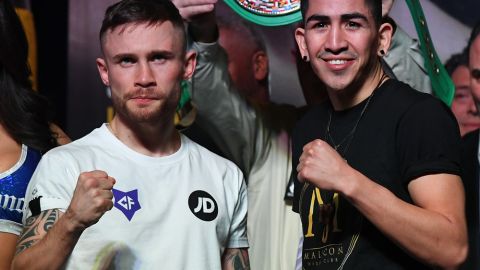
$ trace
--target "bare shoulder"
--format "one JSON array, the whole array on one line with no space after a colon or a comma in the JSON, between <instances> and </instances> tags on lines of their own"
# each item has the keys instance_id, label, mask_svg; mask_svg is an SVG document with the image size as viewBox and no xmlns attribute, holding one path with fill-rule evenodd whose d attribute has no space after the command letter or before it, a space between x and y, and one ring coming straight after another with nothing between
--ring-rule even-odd
<instances>
[{"instance_id":1,"label":"bare shoulder","mask_svg":"<svg viewBox=\"0 0 480 270\"><path fill-rule=\"evenodd\" d=\"M249 270L250 268L249 257L247 248L231 248L225 250L222 259L222 269L225 270L238 270L242 269Z\"/></svg>"},{"instance_id":2,"label":"bare shoulder","mask_svg":"<svg viewBox=\"0 0 480 270\"><path fill-rule=\"evenodd\" d=\"M44 237L51 228L58 220L63 214L60 210L56 209L52 209L41 212L39 215L30 217L26 220L26 223L23 231L17 244L16 255L22 252L26 249L34 245Z\"/></svg>"}]
</instances>

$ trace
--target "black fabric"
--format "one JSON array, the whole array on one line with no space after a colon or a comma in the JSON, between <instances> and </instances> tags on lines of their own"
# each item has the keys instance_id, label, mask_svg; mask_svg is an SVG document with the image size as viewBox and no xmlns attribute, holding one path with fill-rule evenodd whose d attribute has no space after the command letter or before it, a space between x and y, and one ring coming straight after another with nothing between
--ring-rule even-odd
<instances>
[{"instance_id":1,"label":"black fabric","mask_svg":"<svg viewBox=\"0 0 480 270\"><path fill-rule=\"evenodd\" d=\"M480 133L477 129L476 131L466 134L462 140L461 156L462 178L465 189L466 215L468 231L469 249L469 253L467 259L460 269L480 269L479 261L480 257L479 242L480 238L479 231L479 170L478 152L479 142L479 137Z\"/></svg>"},{"instance_id":2,"label":"black fabric","mask_svg":"<svg viewBox=\"0 0 480 270\"><path fill-rule=\"evenodd\" d=\"M29 208L32 214L32 216L38 216L41 212L40 199L41 201L42 196L40 196L35 198L29 202Z\"/></svg>"},{"instance_id":3,"label":"black fabric","mask_svg":"<svg viewBox=\"0 0 480 270\"><path fill-rule=\"evenodd\" d=\"M375 91L371 101L359 123L348 150L339 147L339 153L346 151L344 157L351 166L372 180L387 188L404 201L413 203L406 187L411 181L426 174L445 173L460 175L460 135L455 119L448 107L432 96L414 90L405 84L392 79L387 81ZM337 269L344 262L343 269L428 269L428 267L416 261L387 238L340 195L336 200L332 192L320 190L320 194L325 204L330 204L334 210L327 231L327 240L322 244L322 235L326 226L319 223L319 208L314 187L299 182L293 169L295 185L294 211L298 212L300 208L304 237L303 269ZM310 110L298 123L294 130L292 140L293 168L296 168L304 145L317 138L325 140L326 128L329 117L330 104L327 102ZM352 129L366 101L344 111L333 113L331 126L332 136L337 144ZM314 205L311 219L313 223L309 229L310 205ZM307 238L309 230L315 235ZM353 251L348 256L349 249ZM331 145L332 141L326 140Z\"/></svg>"}]
</instances>

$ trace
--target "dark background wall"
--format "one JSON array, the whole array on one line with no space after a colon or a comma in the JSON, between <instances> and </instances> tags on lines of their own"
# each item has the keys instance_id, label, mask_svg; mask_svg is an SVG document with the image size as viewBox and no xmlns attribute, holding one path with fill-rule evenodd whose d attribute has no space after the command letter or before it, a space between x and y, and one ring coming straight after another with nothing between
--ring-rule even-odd
<instances>
[{"instance_id":1,"label":"dark background wall","mask_svg":"<svg viewBox=\"0 0 480 270\"><path fill-rule=\"evenodd\" d=\"M33 0L30 5L34 18L37 37L38 63L38 75L39 91L49 98L55 111L56 121L60 126L65 127L66 123L66 107L67 85L67 38L68 0L53 1L43 0Z\"/></svg>"},{"instance_id":2,"label":"dark background wall","mask_svg":"<svg viewBox=\"0 0 480 270\"><path fill-rule=\"evenodd\" d=\"M34 16L37 35L38 51L39 91L51 99L56 113L56 120L67 132L74 139L79 138L98 126L107 119L107 108L110 104L98 75L95 64L95 58L100 56L98 40L98 32L105 8L117 0L30 0L32 12ZM421 0L422 5L427 6L432 3L470 27L480 18L480 0ZM292 102L298 105L302 98L296 100L300 92L284 87L283 93L272 93L272 98L278 102ZM274 38L267 46L272 55L280 57L289 53L280 48ZM287 27L288 31L283 36L278 28L262 29L263 32L275 37L290 37L292 27ZM442 24L434 20L429 10L425 10L434 41L436 41L435 28ZM272 70L272 85L279 80L279 85L284 86L284 82L275 78L279 74L285 78L285 71L278 71ZM276 58L270 62L272 67L283 67L291 64L284 61ZM408 15L398 21L400 25L411 23ZM439 26L447 34L457 31L447 26ZM463 43L467 39L468 31L464 31ZM396 0L397 4L404 4L403 0ZM409 12L398 9L401 14ZM281 86L272 86L273 90ZM441 40L437 45L444 45Z\"/></svg>"},{"instance_id":3,"label":"dark background wall","mask_svg":"<svg viewBox=\"0 0 480 270\"><path fill-rule=\"evenodd\" d=\"M431 0L438 6L443 10L451 15L456 18L463 23L472 27L473 27L476 22L480 19L480 1L478 0Z\"/></svg>"}]
</instances>

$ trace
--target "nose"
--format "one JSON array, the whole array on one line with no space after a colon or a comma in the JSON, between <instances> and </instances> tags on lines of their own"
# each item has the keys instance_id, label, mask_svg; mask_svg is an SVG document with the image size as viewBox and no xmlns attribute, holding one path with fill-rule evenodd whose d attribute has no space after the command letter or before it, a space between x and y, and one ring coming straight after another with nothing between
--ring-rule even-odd
<instances>
[{"instance_id":1,"label":"nose","mask_svg":"<svg viewBox=\"0 0 480 270\"><path fill-rule=\"evenodd\" d=\"M466 103L464 104L466 111L467 114L479 116L480 115L480 111L478 106L480 105L478 101L476 99L472 90L471 91L471 88L466 97Z\"/></svg>"},{"instance_id":2,"label":"nose","mask_svg":"<svg viewBox=\"0 0 480 270\"><path fill-rule=\"evenodd\" d=\"M342 52L343 51L347 50L348 44L347 39L346 41L344 33L340 27L335 27L337 26L332 25L330 31L328 32L327 39L325 45L325 50L332 53L337 54Z\"/></svg>"},{"instance_id":3,"label":"nose","mask_svg":"<svg viewBox=\"0 0 480 270\"><path fill-rule=\"evenodd\" d=\"M137 86L143 88L147 88L155 85L155 77L152 68L149 64L148 62L140 62L138 68L135 82L135 86Z\"/></svg>"},{"instance_id":4,"label":"nose","mask_svg":"<svg viewBox=\"0 0 480 270\"><path fill-rule=\"evenodd\" d=\"M469 101L468 108L470 113L474 115L480 115L479 107L477 106L480 106L480 105L473 97L469 99Z\"/></svg>"}]
</instances>

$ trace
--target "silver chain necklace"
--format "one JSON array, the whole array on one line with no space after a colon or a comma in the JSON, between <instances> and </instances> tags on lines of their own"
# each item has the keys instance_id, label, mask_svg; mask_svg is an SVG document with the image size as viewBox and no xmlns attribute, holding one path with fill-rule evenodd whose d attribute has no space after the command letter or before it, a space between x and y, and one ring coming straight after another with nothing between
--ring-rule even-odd
<instances>
[{"instance_id":1,"label":"silver chain necklace","mask_svg":"<svg viewBox=\"0 0 480 270\"><path fill-rule=\"evenodd\" d=\"M340 147L345 143L346 143L341 154L344 158L352 141L357 128L369 105L374 94L376 89L380 87L382 83L386 80L388 76L384 73L380 79L379 83L377 85L374 89L371 94L368 98L358 118L353 127L350 131L339 143L336 143L331 134L332 110L330 107L329 114L329 118L327 126L325 132L325 140L329 140L333 143L333 147L338 153Z\"/></svg>"}]
</instances>

